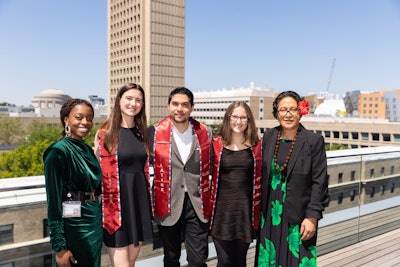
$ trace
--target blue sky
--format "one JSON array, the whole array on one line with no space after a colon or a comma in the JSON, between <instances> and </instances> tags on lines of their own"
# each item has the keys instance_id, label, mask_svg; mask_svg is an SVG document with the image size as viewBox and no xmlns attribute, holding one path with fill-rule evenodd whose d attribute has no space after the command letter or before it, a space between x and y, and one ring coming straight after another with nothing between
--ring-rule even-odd
<instances>
[{"instance_id":1,"label":"blue sky","mask_svg":"<svg viewBox=\"0 0 400 267\"><path fill-rule=\"evenodd\" d=\"M318 91L327 91L341 96L344 92L353 90L372 91L383 89L400 89L400 0L302 0L273 1L269 0L186 0L186 62L185 85L194 91L213 90L244 86L248 86L250 82L255 82L256 86L271 87L277 91L294 90L303 95ZM35 95L48 88L61 89L72 97L87 98L91 93L107 99L107 0L0 0L0 101L27 106ZM334 59L335 63L329 88L328 83Z\"/></svg>"}]
</instances>

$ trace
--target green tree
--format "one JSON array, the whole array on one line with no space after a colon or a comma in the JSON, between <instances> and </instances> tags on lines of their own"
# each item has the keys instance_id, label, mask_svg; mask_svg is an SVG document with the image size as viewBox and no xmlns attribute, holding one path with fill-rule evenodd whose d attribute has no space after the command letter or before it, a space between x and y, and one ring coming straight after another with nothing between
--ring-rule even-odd
<instances>
[{"instance_id":1,"label":"green tree","mask_svg":"<svg viewBox=\"0 0 400 267\"><path fill-rule=\"evenodd\" d=\"M49 123L42 122L38 120L33 120L27 128L28 137L27 140L28 143L32 143L38 140L50 140L54 141L58 139L61 135L62 131L61 126L61 124Z\"/></svg>"},{"instance_id":2,"label":"green tree","mask_svg":"<svg viewBox=\"0 0 400 267\"><path fill-rule=\"evenodd\" d=\"M0 178L19 177L41 175L43 174L43 154L46 148L52 143L57 140L61 133L60 126L57 125L44 123L34 120L27 128L27 133L30 133L21 144L11 152L4 152L0 161Z\"/></svg>"},{"instance_id":3,"label":"green tree","mask_svg":"<svg viewBox=\"0 0 400 267\"><path fill-rule=\"evenodd\" d=\"M29 135L23 143L11 152L2 152L0 159L0 178L22 177L29 176L43 175L44 171L43 154L47 147L60 138L62 129L60 124L49 124L36 121L34 121L27 127ZM95 125L91 131L91 135L85 138L85 141L91 146L93 146L94 137L99 125Z\"/></svg>"},{"instance_id":4,"label":"green tree","mask_svg":"<svg viewBox=\"0 0 400 267\"><path fill-rule=\"evenodd\" d=\"M213 123L215 124L207 125L211 128L212 134L214 137L218 132L221 126L221 124L217 124Z\"/></svg>"},{"instance_id":5,"label":"green tree","mask_svg":"<svg viewBox=\"0 0 400 267\"><path fill-rule=\"evenodd\" d=\"M32 145L27 144L21 145L15 149L11 152L8 152L3 155L0 161L0 178L20 177L40 175L43 175L43 152L49 145L47 140L39 140Z\"/></svg>"},{"instance_id":6,"label":"green tree","mask_svg":"<svg viewBox=\"0 0 400 267\"><path fill-rule=\"evenodd\" d=\"M96 133L101 126L101 124L98 124L94 125L89 136L86 136L84 139L87 144L91 146L94 146L94 140Z\"/></svg>"},{"instance_id":7,"label":"green tree","mask_svg":"<svg viewBox=\"0 0 400 267\"><path fill-rule=\"evenodd\" d=\"M22 130L21 124L22 126L21 119L19 118L6 118L2 117L1 119L0 117L0 143L5 144L9 144L18 143L23 140L25 136L25 132L23 128Z\"/></svg>"},{"instance_id":8,"label":"green tree","mask_svg":"<svg viewBox=\"0 0 400 267\"><path fill-rule=\"evenodd\" d=\"M0 106L11 106L15 107L15 104L11 104L7 102L0 102Z\"/></svg>"},{"instance_id":9,"label":"green tree","mask_svg":"<svg viewBox=\"0 0 400 267\"><path fill-rule=\"evenodd\" d=\"M332 144L330 145L326 145L325 148L327 151L330 150L336 150L349 149L348 145L338 144Z\"/></svg>"}]
</instances>

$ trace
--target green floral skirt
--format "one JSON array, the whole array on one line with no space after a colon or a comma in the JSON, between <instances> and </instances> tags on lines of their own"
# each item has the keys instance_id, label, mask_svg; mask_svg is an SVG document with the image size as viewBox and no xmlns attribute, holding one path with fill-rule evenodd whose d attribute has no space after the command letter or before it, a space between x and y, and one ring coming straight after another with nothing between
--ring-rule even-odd
<instances>
[{"instance_id":1,"label":"green floral skirt","mask_svg":"<svg viewBox=\"0 0 400 267\"><path fill-rule=\"evenodd\" d=\"M255 266L280 266L284 267L297 266L316 266L316 234L312 239L305 241L301 241L300 229L300 225L293 225L288 223L284 210L284 203L286 195L286 179L272 167L269 182L269 198L266 211L261 214L261 221L259 237L257 242Z\"/></svg>"}]
</instances>

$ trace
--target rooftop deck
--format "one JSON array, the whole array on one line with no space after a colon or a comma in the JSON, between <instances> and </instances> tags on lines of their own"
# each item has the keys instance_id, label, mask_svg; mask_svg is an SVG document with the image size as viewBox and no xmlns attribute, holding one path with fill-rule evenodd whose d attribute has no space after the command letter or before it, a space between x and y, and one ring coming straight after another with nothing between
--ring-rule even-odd
<instances>
[{"instance_id":1,"label":"rooftop deck","mask_svg":"<svg viewBox=\"0 0 400 267\"><path fill-rule=\"evenodd\" d=\"M344 266L373 267L389 267L400 266L400 228L386 233L360 242L332 252L317 257L318 267L340 267ZM136 266L162 266L162 256L158 256L153 258L137 262ZM248 251L247 260L247 267L254 267L255 251L254 244ZM207 263L209 267L217 267L217 259L213 255ZM212 250L211 253L215 253Z\"/></svg>"},{"instance_id":2,"label":"rooftop deck","mask_svg":"<svg viewBox=\"0 0 400 267\"><path fill-rule=\"evenodd\" d=\"M400 266L400 205L396 202L400 202L400 197L391 198L391 203L384 201L379 202L379 207L374 203L366 206L358 217L353 209L333 213L322 220L319 231L319 237L317 245L317 251L320 256L317 257L318 266L327 266L331 267L338 266L382 266L386 267L395 266ZM163 266L162 261L161 248L158 255L151 258L140 260L135 264L139 267L150 266ZM217 267L216 253L214 245L210 242L209 247L209 256L208 267ZM247 266L254 266L255 252L255 241L250 246L247 257ZM183 248L181 258L181 262L182 266L187 266L185 250ZM394 205L394 207L385 206L390 204Z\"/></svg>"},{"instance_id":3,"label":"rooftop deck","mask_svg":"<svg viewBox=\"0 0 400 267\"><path fill-rule=\"evenodd\" d=\"M376 267L380 266L385 267L400 266L400 229L395 230L381 235L335 251L321 256L317 258L318 267L331 267L354 266ZM249 249L247 257L247 267L254 267L255 248L253 247ZM217 267L217 260L214 258L208 262L208 267ZM400 220L399 225L400 227Z\"/></svg>"},{"instance_id":4,"label":"rooftop deck","mask_svg":"<svg viewBox=\"0 0 400 267\"><path fill-rule=\"evenodd\" d=\"M338 266L368 266L375 267L381 266L383 267L400 266L400 229L399 229L362 241L358 243L335 251L318 257L318 266L327 266L331 267ZM398 221L399 227L400 227L400 221Z\"/></svg>"}]
</instances>

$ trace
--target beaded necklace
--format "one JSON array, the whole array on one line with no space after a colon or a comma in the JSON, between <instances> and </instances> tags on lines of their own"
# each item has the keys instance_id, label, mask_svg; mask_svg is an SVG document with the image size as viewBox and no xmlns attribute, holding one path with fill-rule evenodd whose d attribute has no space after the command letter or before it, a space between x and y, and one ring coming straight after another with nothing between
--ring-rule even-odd
<instances>
[{"instance_id":1,"label":"beaded necklace","mask_svg":"<svg viewBox=\"0 0 400 267\"><path fill-rule=\"evenodd\" d=\"M299 131L300 127L299 127L294 138L291 143L290 148L287 155L284 163L282 167L279 167L278 162L277 164L278 158L278 152L281 140L282 128L279 129L275 146L274 151L274 165L275 169L279 172L283 172L286 168L287 166L295 145Z\"/></svg>"}]
</instances>

